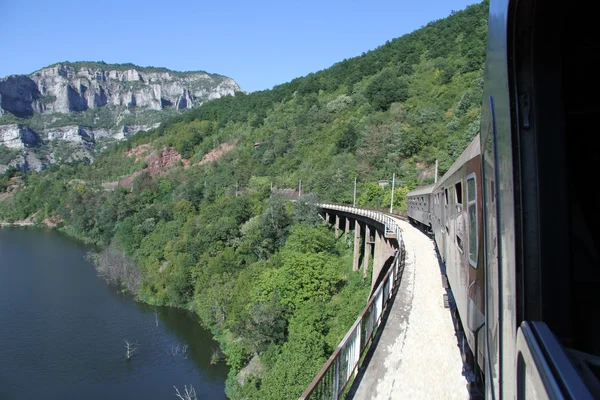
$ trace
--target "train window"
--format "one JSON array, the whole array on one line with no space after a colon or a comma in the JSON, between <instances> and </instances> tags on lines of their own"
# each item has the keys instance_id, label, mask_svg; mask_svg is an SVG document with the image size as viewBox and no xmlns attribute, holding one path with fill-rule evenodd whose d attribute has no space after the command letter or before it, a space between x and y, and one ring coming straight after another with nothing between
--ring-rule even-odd
<instances>
[{"instance_id":1,"label":"train window","mask_svg":"<svg viewBox=\"0 0 600 400\"><path fill-rule=\"evenodd\" d=\"M460 214L462 211L462 181L460 181L455 184L455 193L456 199L455 199L457 206L457 210Z\"/></svg>"},{"instance_id":2,"label":"train window","mask_svg":"<svg viewBox=\"0 0 600 400\"><path fill-rule=\"evenodd\" d=\"M476 183L475 174L468 174L467 181L467 197L469 241L469 264L475 268L477 267L478 253L478 239L477 234L478 230L477 211L476 206L477 202Z\"/></svg>"}]
</instances>

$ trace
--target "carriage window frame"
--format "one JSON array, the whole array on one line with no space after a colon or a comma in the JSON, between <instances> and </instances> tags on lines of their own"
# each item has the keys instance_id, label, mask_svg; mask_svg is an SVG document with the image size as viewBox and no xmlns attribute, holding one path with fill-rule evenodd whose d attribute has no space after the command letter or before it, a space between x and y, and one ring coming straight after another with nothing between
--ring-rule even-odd
<instances>
[{"instance_id":1,"label":"carriage window frame","mask_svg":"<svg viewBox=\"0 0 600 400\"><path fill-rule=\"evenodd\" d=\"M463 194L463 181L464 180L460 179L454 183L454 188L455 210L457 214L456 215L457 219L455 220L458 221L462 214L464 210L463 201L464 201ZM464 255L464 238L462 232L459 232L457 224L455 226L455 241L460 252Z\"/></svg>"},{"instance_id":2,"label":"carriage window frame","mask_svg":"<svg viewBox=\"0 0 600 400\"><path fill-rule=\"evenodd\" d=\"M478 268L479 244L479 239L478 235L479 229L479 224L477 212L477 179L475 173L471 173L467 175L466 183L466 192L468 228L469 247L468 252L468 256L469 264L474 268ZM473 236L471 226L472 222L471 217L471 207L474 207L475 227L474 235ZM473 200L470 199L469 184L470 179L474 181L474 194ZM471 248L473 244L473 238L474 236L474 253L472 253ZM473 254L475 259L471 258Z\"/></svg>"},{"instance_id":3,"label":"carriage window frame","mask_svg":"<svg viewBox=\"0 0 600 400\"><path fill-rule=\"evenodd\" d=\"M457 207L457 211L462 212L463 206L462 185L462 178L455 183L455 204ZM459 211L458 206L460 206L460 210Z\"/></svg>"}]
</instances>

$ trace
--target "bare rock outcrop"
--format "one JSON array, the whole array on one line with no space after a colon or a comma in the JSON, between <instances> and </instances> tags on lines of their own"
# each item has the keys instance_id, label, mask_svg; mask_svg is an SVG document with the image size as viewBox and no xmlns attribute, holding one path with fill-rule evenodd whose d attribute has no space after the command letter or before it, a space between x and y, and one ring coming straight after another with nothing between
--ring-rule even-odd
<instances>
[{"instance_id":1,"label":"bare rock outcrop","mask_svg":"<svg viewBox=\"0 0 600 400\"><path fill-rule=\"evenodd\" d=\"M56 63L28 75L13 75L0 80L0 145L10 149L19 150L8 164L3 165L4 169L9 165L29 170L33 164L38 168L44 168L46 164L86 157L93 161L95 142L100 138L122 140L140 131L156 128L169 115L201 105L204 101L234 94L241 90L235 81L227 77L202 71L178 72L163 68L139 67L132 64L108 64L101 62ZM57 143L64 143L61 156L55 156L54 149L60 147ZM70 154L65 156L64 145L70 146Z\"/></svg>"},{"instance_id":2,"label":"bare rock outcrop","mask_svg":"<svg viewBox=\"0 0 600 400\"><path fill-rule=\"evenodd\" d=\"M65 113L83 111L108 105L131 107L146 107L153 110L160 110L172 106L179 110L193 107L206 100L234 94L241 90L235 81L226 77L201 71L184 73L158 69L134 68L124 70L112 69L109 64L104 70L99 63L89 63L89 67L83 63L60 63L32 73L28 76L16 75L0 80L1 109L24 116L39 113Z\"/></svg>"},{"instance_id":3,"label":"bare rock outcrop","mask_svg":"<svg viewBox=\"0 0 600 400\"><path fill-rule=\"evenodd\" d=\"M10 125L0 125L0 144L10 149L23 149L35 145L39 140L38 136L29 128L20 124L14 124Z\"/></svg>"}]
</instances>

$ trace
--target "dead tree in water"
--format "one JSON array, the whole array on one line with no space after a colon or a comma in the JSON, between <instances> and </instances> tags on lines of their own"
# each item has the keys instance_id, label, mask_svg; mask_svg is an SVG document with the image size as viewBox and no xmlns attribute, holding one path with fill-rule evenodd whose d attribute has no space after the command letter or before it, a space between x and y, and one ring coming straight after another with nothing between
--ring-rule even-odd
<instances>
[{"instance_id":1,"label":"dead tree in water","mask_svg":"<svg viewBox=\"0 0 600 400\"><path fill-rule=\"evenodd\" d=\"M174 385L174 387L176 390L176 396L180 398L182 400L197 400L197 396L195 390L191 384L189 390L185 384L184 387L184 392L182 395L179 391Z\"/></svg>"},{"instance_id":2,"label":"dead tree in water","mask_svg":"<svg viewBox=\"0 0 600 400\"><path fill-rule=\"evenodd\" d=\"M131 359L131 357L138 347L138 344L129 342L127 339L124 339L125 346L126 350L126 357L127 359Z\"/></svg>"}]
</instances>

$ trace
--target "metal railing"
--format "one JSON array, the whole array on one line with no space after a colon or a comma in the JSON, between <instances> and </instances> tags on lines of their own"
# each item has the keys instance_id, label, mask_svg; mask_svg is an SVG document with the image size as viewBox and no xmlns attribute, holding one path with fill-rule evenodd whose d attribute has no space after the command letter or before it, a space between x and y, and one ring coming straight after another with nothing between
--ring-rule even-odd
<instances>
[{"instance_id":1,"label":"metal railing","mask_svg":"<svg viewBox=\"0 0 600 400\"><path fill-rule=\"evenodd\" d=\"M368 217L383 223L396 233L399 247L396 251L392 265L374 292L366 306L328 360L299 399L339 399L348 384L358 372L361 356L371 344L375 333L381 322L385 311L389 308L392 295L398 288L405 261L405 249L400 230L395 221L384 213L368 210L363 210L352 207L322 204L322 208L335 209Z\"/></svg>"},{"instance_id":2,"label":"metal railing","mask_svg":"<svg viewBox=\"0 0 600 400\"><path fill-rule=\"evenodd\" d=\"M333 204L323 203L325 204L319 204L320 207L354 214L364 216L379 222L385 225L385 231L386 235L391 234L395 234L399 244L402 242L401 231L393 217L390 216L382 212L373 210L358 208L352 206L348 206Z\"/></svg>"}]
</instances>

